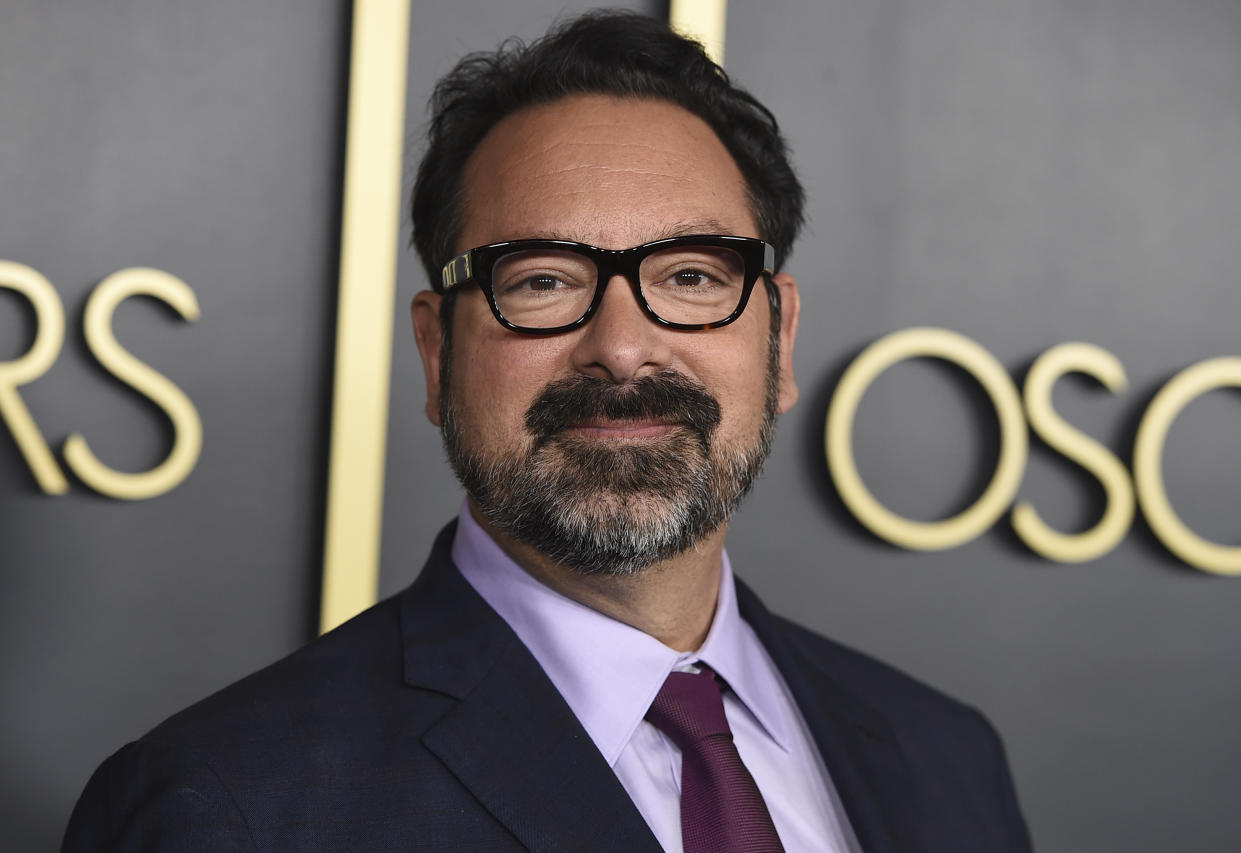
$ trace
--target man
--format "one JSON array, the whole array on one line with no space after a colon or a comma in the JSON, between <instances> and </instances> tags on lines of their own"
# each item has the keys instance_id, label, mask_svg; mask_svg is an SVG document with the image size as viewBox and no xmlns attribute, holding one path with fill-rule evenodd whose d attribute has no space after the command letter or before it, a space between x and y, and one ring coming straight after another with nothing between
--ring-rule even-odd
<instances>
[{"instance_id":1,"label":"man","mask_svg":"<svg viewBox=\"0 0 1241 853\"><path fill-rule=\"evenodd\" d=\"M537 44L468 57L441 83L413 202L415 242L435 288L414 298L413 325L426 372L428 417L442 428L447 454L469 496L456 523L443 531L415 585L286 659L187 710L113 756L95 775L71 819L65 849L409 850L641 850L1022 851L1030 847L998 739L981 716L884 666L774 617L734 577L723 547L727 523L767 456L775 418L797 400L791 357L799 313L797 283L779 269L801 222L802 195L771 114L727 79L696 47L649 18L606 12L570 22Z\"/></svg>"}]
</instances>

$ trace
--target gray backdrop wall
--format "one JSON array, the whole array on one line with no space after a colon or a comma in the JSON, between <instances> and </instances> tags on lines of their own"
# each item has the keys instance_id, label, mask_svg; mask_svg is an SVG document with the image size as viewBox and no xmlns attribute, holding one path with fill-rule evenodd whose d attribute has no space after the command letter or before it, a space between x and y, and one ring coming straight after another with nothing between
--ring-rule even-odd
<instances>
[{"instance_id":1,"label":"gray backdrop wall","mask_svg":"<svg viewBox=\"0 0 1241 853\"><path fill-rule=\"evenodd\" d=\"M1003 731L1036 844L1043 851L1234 851L1241 845L1241 726L1241 582L1186 568L1139 519L1120 545L1095 561L1070 567L1036 557L1013 536L1007 517L966 546L931 554L900 551L861 528L837 496L822 456L823 420L833 388L852 357L880 335L913 326L945 326L985 345L1019 382L1034 357L1061 341L1091 341L1121 358L1131 383L1120 396L1069 378L1055 386L1055 407L1129 463L1135 427L1157 389L1178 370L1208 357L1241 354L1241 6L1221 0L784 2L730 8L726 64L784 123L810 195L810 226L789 267L803 284L804 315L795 359L803 400L784 420L765 476L729 534L733 562L775 609L893 663L985 710ZM170 271L195 289L203 318L189 325L156 300L130 299L116 312L116 337L185 390L203 416L204 455L176 490L143 503L103 499L72 478L68 495L44 496L12 440L0 436L0 849L54 848L76 794L101 758L177 709L308 640L314 629L321 555L349 16L349 3L118 0L105 4L5 0L0 17L0 259L29 265L51 280L65 306L69 333L54 367L19 392L52 447L76 431L115 469L143 471L165 456L173 433L158 409L94 365L81 333L83 303L104 275L138 264ZM973 502L996 462L996 420L972 380L938 362L907 361L877 379L859 409L854 448L867 485L890 508L916 519L940 519ZM403 307L424 282L411 252L400 258L381 585L390 594L416 576L432 534L455 513L461 497L422 409L422 378ZM1241 394L1215 390L1190 404L1176 421L1163 456L1170 498L1197 533L1223 544L1241 545ZM407 172L412 175L429 86L462 52L537 33L574 2L415 4L411 32ZM1062 531L1090 527L1103 506L1096 481L1035 442L1019 494ZM0 288L0 362L21 356L35 339L34 313L16 293Z\"/></svg>"}]
</instances>

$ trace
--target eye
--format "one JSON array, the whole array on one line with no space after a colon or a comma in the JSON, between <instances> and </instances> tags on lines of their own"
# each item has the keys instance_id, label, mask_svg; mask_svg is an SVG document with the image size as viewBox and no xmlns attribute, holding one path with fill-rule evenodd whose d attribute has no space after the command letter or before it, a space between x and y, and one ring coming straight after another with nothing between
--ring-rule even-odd
<instances>
[{"instance_id":1,"label":"eye","mask_svg":"<svg viewBox=\"0 0 1241 853\"><path fill-rule=\"evenodd\" d=\"M497 297L516 299L561 296L573 291L593 288L595 275L593 266L590 261L571 252L546 250L532 250L511 253L501 257L494 267L492 273L493 288Z\"/></svg>"},{"instance_id":2,"label":"eye","mask_svg":"<svg viewBox=\"0 0 1241 853\"><path fill-rule=\"evenodd\" d=\"M671 283L681 287L704 287L719 283L718 279L703 271L694 269L688 269L676 272L669 279Z\"/></svg>"},{"instance_id":3,"label":"eye","mask_svg":"<svg viewBox=\"0 0 1241 853\"><path fill-rule=\"evenodd\" d=\"M641 283L652 290L666 290L670 295L675 292L682 298L700 298L710 294L721 294L743 286L745 265L741 257L731 250L707 246L690 245L673 247L655 253L644 259L641 268Z\"/></svg>"},{"instance_id":4,"label":"eye","mask_svg":"<svg viewBox=\"0 0 1241 853\"><path fill-rule=\"evenodd\" d=\"M569 286L566 282L555 276L547 274L539 274L505 283L502 288L504 293L514 295L523 292L531 292L540 293L561 290Z\"/></svg>"},{"instance_id":5,"label":"eye","mask_svg":"<svg viewBox=\"0 0 1241 853\"><path fill-rule=\"evenodd\" d=\"M726 280L722 279L720 274L707 267L699 266L690 266L678 269L670 269L661 273L658 279L647 285L652 288L679 292L681 295L700 294L706 291L712 291L731 286Z\"/></svg>"}]
</instances>

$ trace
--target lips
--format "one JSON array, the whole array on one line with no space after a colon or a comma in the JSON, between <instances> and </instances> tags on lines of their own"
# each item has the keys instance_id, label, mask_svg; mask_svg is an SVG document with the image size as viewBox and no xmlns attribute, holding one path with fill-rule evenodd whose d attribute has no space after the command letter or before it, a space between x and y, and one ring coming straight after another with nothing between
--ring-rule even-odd
<instances>
[{"instance_id":1,"label":"lips","mask_svg":"<svg viewBox=\"0 0 1241 853\"><path fill-rule=\"evenodd\" d=\"M566 432L593 438L608 439L648 438L664 435L673 430L678 424L660 420L647 419L636 421L619 421L597 420L574 424L567 428Z\"/></svg>"}]
</instances>

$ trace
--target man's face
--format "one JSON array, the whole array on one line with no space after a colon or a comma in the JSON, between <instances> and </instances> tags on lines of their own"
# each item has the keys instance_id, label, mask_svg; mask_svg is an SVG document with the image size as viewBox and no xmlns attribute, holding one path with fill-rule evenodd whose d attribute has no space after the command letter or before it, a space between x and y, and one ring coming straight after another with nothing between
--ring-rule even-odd
<instances>
[{"instance_id":1,"label":"man's face","mask_svg":"<svg viewBox=\"0 0 1241 853\"><path fill-rule=\"evenodd\" d=\"M461 289L455 309L451 353L441 353L436 295L421 293L414 306L415 328L427 375L429 417L444 429L450 460L478 509L494 527L552 559L584 572L628 573L682 551L721 529L763 464L776 412L786 411L796 399L790 359L798 312L796 285L788 276L778 275L784 318L776 330L761 281L740 319L718 330L687 332L662 328L645 317L628 282L612 281L594 318L581 329L541 338L505 330L492 316L484 295L474 285ZM538 238L566 239L617 250L684 233L758 236L743 179L730 155L704 121L666 101L576 96L515 113L497 125L473 153L465 171L463 227L456 251L499 241ZM451 358L451 369L441 374L440 357Z\"/></svg>"}]
</instances>

